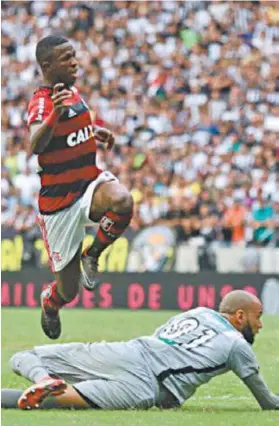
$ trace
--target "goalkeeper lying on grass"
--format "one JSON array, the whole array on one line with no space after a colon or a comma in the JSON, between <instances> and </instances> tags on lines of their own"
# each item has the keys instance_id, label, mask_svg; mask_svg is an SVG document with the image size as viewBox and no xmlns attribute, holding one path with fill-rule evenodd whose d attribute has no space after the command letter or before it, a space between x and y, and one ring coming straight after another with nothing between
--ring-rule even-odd
<instances>
[{"instance_id":1,"label":"goalkeeper lying on grass","mask_svg":"<svg viewBox=\"0 0 279 426\"><path fill-rule=\"evenodd\" d=\"M255 337L262 325L261 321L262 307L260 300L253 295L244 291L236 290L226 295L220 305L219 313L206 308L197 308L173 317L150 336L141 337L127 342L54 344L35 347L31 350L16 353L10 360L13 371L35 383L24 391L9 389L2 389L2 407L27 409L36 408L62 408L147 409L153 406L164 408L178 407L193 395L198 387L218 375L231 371L243 380L263 409L279 409L279 397L269 391L259 373L259 367L251 347Z\"/></svg>"}]
</instances>

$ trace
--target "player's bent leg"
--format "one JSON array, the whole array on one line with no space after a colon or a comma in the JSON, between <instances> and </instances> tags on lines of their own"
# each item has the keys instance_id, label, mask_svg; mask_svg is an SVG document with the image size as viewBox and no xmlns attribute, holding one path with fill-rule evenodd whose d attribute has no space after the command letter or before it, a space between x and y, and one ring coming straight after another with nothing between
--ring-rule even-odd
<instances>
[{"instance_id":1,"label":"player's bent leg","mask_svg":"<svg viewBox=\"0 0 279 426\"><path fill-rule=\"evenodd\" d=\"M68 384L67 383L67 387L65 390L63 394L55 398L55 403L57 404L57 408L73 408L78 409L99 408L99 407L93 403L88 403L84 397L79 394L74 387ZM48 403L50 402L48 398L45 402Z\"/></svg>"},{"instance_id":2,"label":"player's bent leg","mask_svg":"<svg viewBox=\"0 0 279 426\"><path fill-rule=\"evenodd\" d=\"M66 304L72 301L78 293L81 273L80 264L81 246L74 257L64 269L55 273L56 280L45 290L41 293L41 305L42 309L41 318L41 325L44 332L50 339L57 339L61 333L61 323L59 314L59 310Z\"/></svg>"},{"instance_id":3,"label":"player's bent leg","mask_svg":"<svg viewBox=\"0 0 279 426\"><path fill-rule=\"evenodd\" d=\"M62 270L56 273L55 276L57 280L57 287L59 293L65 301L65 303L71 302L76 296L79 291L79 285L81 274L80 261L81 257L82 245L80 245L79 249L73 258L66 267Z\"/></svg>"},{"instance_id":4,"label":"player's bent leg","mask_svg":"<svg viewBox=\"0 0 279 426\"><path fill-rule=\"evenodd\" d=\"M133 198L127 189L117 181L113 181L100 184L95 191L92 198L89 217L94 222L99 221L100 225L98 229L97 234L91 247L85 250L82 256L83 270L84 268L85 287L90 290L94 289L97 283L96 277L98 266L98 258L103 251L118 238L120 237L128 226L131 220L133 212Z\"/></svg>"},{"instance_id":5,"label":"player's bent leg","mask_svg":"<svg viewBox=\"0 0 279 426\"><path fill-rule=\"evenodd\" d=\"M10 365L13 371L17 374L35 383L38 382L47 377L49 377L49 373L47 369L41 360L36 354L33 350L28 350L24 351L18 352L11 357L10 361Z\"/></svg>"},{"instance_id":6,"label":"player's bent leg","mask_svg":"<svg viewBox=\"0 0 279 426\"><path fill-rule=\"evenodd\" d=\"M99 379L91 380L75 383L73 386L88 403L92 407L111 410L141 409L146 410L155 405L156 399L155 393L147 386L142 386L140 381L136 378L130 376L130 381L124 378L123 381Z\"/></svg>"}]
</instances>

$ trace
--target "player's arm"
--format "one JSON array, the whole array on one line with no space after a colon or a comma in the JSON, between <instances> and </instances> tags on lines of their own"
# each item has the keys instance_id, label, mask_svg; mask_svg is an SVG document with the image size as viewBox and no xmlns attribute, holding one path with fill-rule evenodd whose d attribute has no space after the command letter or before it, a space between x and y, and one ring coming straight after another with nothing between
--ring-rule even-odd
<instances>
[{"instance_id":1,"label":"player's arm","mask_svg":"<svg viewBox=\"0 0 279 426\"><path fill-rule=\"evenodd\" d=\"M279 396L274 395L268 388L259 373L259 367L255 356L250 345L246 341L241 339L235 343L231 351L228 362L231 369L245 384L250 390L263 410L279 409Z\"/></svg>"},{"instance_id":2,"label":"player's arm","mask_svg":"<svg viewBox=\"0 0 279 426\"><path fill-rule=\"evenodd\" d=\"M63 102L71 96L71 92L69 90L63 89L64 85L63 83L59 83L54 86L52 100L53 107L49 114L44 119L41 123L35 122L30 124L30 128L31 150L36 154L42 153L46 148L50 142L51 138L56 127L60 116L63 112L64 108Z\"/></svg>"},{"instance_id":3,"label":"player's arm","mask_svg":"<svg viewBox=\"0 0 279 426\"><path fill-rule=\"evenodd\" d=\"M242 380L245 384L250 390L256 399L263 410L279 410L279 397L271 392L270 391L264 381L260 374L254 372L254 374Z\"/></svg>"},{"instance_id":4,"label":"player's arm","mask_svg":"<svg viewBox=\"0 0 279 426\"><path fill-rule=\"evenodd\" d=\"M115 137L113 133L108 129L107 128L95 125L93 127L93 132L94 136L97 140L99 142L103 143L107 145L107 149L110 150L113 148L115 141Z\"/></svg>"}]
</instances>

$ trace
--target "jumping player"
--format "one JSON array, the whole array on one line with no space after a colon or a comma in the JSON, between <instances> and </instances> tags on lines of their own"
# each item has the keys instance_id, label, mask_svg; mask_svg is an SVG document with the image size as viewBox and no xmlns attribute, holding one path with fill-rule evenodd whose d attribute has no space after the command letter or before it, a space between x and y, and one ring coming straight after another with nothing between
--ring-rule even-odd
<instances>
[{"instance_id":1,"label":"jumping player","mask_svg":"<svg viewBox=\"0 0 279 426\"><path fill-rule=\"evenodd\" d=\"M109 130L94 126L89 109L74 85L77 78L78 64L74 48L66 38L49 36L38 42L36 49L36 57L43 74L43 85L35 91L28 108L28 124L30 131L32 153L38 154L39 172L41 180L41 188L39 196L39 221L49 258L51 267L56 279L41 295L42 314L41 319L42 328L49 338L56 339L60 336L61 328L59 309L75 297L79 289L81 279L87 289L93 290L97 282L96 277L99 257L103 250L117 239L124 231L131 220L133 205L132 197L125 187L121 185L116 177L108 171L102 171L96 167L96 140L105 143L110 150L114 143L114 137ZM85 235L84 226L99 221L99 229L92 245L81 254L82 241ZM83 269L81 274L80 261L82 261Z\"/></svg>"},{"instance_id":2,"label":"jumping player","mask_svg":"<svg viewBox=\"0 0 279 426\"><path fill-rule=\"evenodd\" d=\"M145 409L155 406L163 408L179 407L193 395L199 386L206 383L212 378L231 370L245 383L263 409L279 409L279 397L270 392L259 373L259 367L251 346L257 333L262 326L261 320L262 306L258 298L244 291L233 291L225 296L219 308L219 313L206 308L199 308L174 316L165 324L156 330L154 334L126 342L112 343L75 343L34 347L33 350L16 353L10 360L13 371L35 383L24 391L3 389L1 394L2 408L85 408L126 409L132 408ZM275 365L273 370L279 373Z\"/></svg>"}]
</instances>

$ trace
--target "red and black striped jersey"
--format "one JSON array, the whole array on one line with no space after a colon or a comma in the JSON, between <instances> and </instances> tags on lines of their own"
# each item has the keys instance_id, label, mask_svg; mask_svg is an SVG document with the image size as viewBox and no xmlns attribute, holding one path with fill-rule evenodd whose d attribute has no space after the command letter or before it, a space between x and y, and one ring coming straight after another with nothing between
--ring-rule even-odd
<instances>
[{"instance_id":1,"label":"red and black striped jersey","mask_svg":"<svg viewBox=\"0 0 279 426\"><path fill-rule=\"evenodd\" d=\"M71 87L72 97L67 100L68 105L60 117L50 142L42 154L38 154L39 172L41 183L41 187L39 197L39 209L42 214L52 214L67 208L77 201L83 194L86 190L89 184L100 174L101 170L96 167L96 143L93 134L93 124L90 110L78 92L76 88ZM53 110L53 106L51 98L52 94L52 88L42 87L35 91L28 107L28 126L37 122L43 122Z\"/></svg>"}]
</instances>

